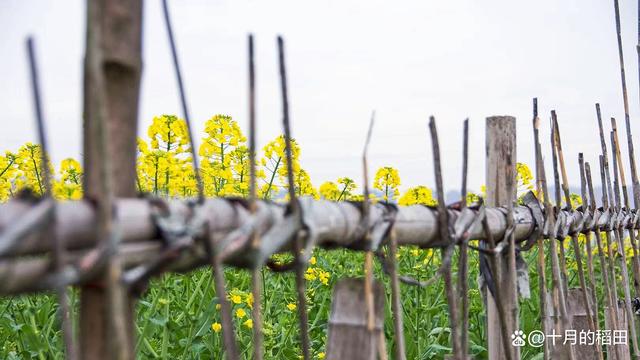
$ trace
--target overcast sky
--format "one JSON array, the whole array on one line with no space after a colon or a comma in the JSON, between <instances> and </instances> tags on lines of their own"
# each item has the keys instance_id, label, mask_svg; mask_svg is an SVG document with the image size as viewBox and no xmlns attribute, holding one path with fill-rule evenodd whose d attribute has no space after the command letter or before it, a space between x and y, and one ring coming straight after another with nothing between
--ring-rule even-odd
<instances>
[{"instance_id":1,"label":"overcast sky","mask_svg":"<svg viewBox=\"0 0 640 360\"><path fill-rule=\"evenodd\" d=\"M370 169L391 165L399 169L404 188L420 184L433 185L433 170L427 124L429 115L436 116L445 166L445 185L450 190L460 188L462 120L470 117L470 187L477 190L484 181L484 125L486 116L507 114L517 117L518 160L533 165L531 99L538 96L543 122L543 150L548 154L548 114L552 108L558 112L571 183L578 185L577 153L584 150L587 161L596 161L599 148L594 103L600 101L606 121L614 115L624 131L624 121L612 0L458 1L206 1L173 0L170 4L194 127L200 134L206 120L216 113L231 114L247 132L246 37L249 32L256 34L259 144L263 145L281 132L280 94L278 85L275 36L282 33L286 43L293 134L302 146L301 160L316 185L346 175L361 181L361 152L371 110L376 109L377 119L370 151ZM27 34L35 35L50 143L54 160L81 156L81 87L85 7L83 1L37 1L1 0L0 5L0 102L1 116L0 150L16 150L23 142L35 140L24 43ZM154 114L180 113L177 90L159 0L146 0L144 10L144 66L140 114L140 134L144 134ZM633 133L640 139L636 13L636 2L621 0L622 27Z\"/></svg>"}]
</instances>

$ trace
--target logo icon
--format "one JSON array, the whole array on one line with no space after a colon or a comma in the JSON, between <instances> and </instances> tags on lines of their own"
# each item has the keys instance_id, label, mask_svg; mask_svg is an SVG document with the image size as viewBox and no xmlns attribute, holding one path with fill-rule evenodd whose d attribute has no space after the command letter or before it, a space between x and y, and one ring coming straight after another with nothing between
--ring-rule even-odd
<instances>
[{"instance_id":1,"label":"logo icon","mask_svg":"<svg viewBox=\"0 0 640 360\"><path fill-rule=\"evenodd\" d=\"M525 340L526 336L524 332L521 330L517 330L511 335L512 341L512 345L515 347L523 347L525 344Z\"/></svg>"},{"instance_id":2,"label":"logo icon","mask_svg":"<svg viewBox=\"0 0 640 360\"><path fill-rule=\"evenodd\" d=\"M537 348L543 346L546 337L544 333L542 331L538 330L533 330L535 331L530 332L528 338L529 345Z\"/></svg>"}]
</instances>

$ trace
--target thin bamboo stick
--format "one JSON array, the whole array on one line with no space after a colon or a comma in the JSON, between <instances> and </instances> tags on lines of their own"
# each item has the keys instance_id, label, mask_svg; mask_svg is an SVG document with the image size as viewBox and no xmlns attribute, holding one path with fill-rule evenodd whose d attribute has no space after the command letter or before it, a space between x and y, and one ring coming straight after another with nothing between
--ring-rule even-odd
<instances>
[{"instance_id":1,"label":"thin bamboo stick","mask_svg":"<svg viewBox=\"0 0 640 360\"><path fill-rule=\"evenodd\" d=\"M552 160L554 175L554 184L556 207L561 209L562 205L562 201L560 179L559 181L557 138L556 133L557 115L554 109L551 112L551 134L552 156ZM564 245L565 238L559 237L559 241L560 257L559 256L560 271L565 300L568 293L568 281L566 263L566 257Z\"/></svg>"},{"instance_id":2,"label":"thin bamboo stick","mask_svg":"<svg viewBox=\"0 0 640 360\"><path fill-rule=\"evenodd\" d=\"M604 254L602 242L601 226L597 225L595 230L599 254L604 282L607 289L608 303L609 310L612 315L612 325L614 328L618 328L618 318L619 320L618 310L617 289L615 285L615 275L612 270L611 249L610 243L607 244L608 250L608 254ZM608 214L608 202L607 189L605 186L606 178L604 173L605 161L601 154L599 158L601 177L602 190L603 194L602 199L604 214ZM593 191L591 183L590 171L587 162L587 178L590 188L590 193ZM614 351L616 352L617 358L621 358L620 347L614 347ZM595 200L593 194L590 194L592 198L592 206L595 207ZM606 261L605 256L609 258L608 262Z\"/></svg>"},{"instance_id":3,"label":"thin bamboo stick","mask_svg":"<svg viewBox=\"0 0 640 360\"><path fill-rule=\"evenodd\" d=\"M27 41L27 50L29 61L36 122L41 155L41 172L43 176L45 190L44 195L47 199L52 199L52 191L51 176L50 172L47 139L45 132L45 124L41 101L38 71L36 60L34 41L30 36ZM71 322L69 300L65 286L59 286L56 290L58 298L62 332L66 358L72 360L77 359L76 345ZM65 250L61 240L56 235L52 228L56 223L52 221L55 217L55 205L49 214L47 224L47 232L52 233L51 239L54 245L54 254L53 259L54 267L57 271L61 270L64 264Z\"/></svg>"},{"instance_id":4,"label":"thin bamboo stick","mask_svg":"<svg viewBox=\"0 0 640 360\"><path fill-rule=\"evenodd\" d=\"M614 0L614 12L616 28L616 37L617 41L619 62L621 82L623 103L625 115L625 121L628 144L629 158L633 188L634 200L636 208L640 207L640 183L638 179L637 171L635 162L634 145L632 139L630 122L629 107L626 82L623 47L621 32L621 26L619 6L619 0ZM638 52L639 66L640 68L640 1L639 3L638 34L639 38L637 50Z\"/></svg>"},{"instance_id":5,"label":"thin bamboo stick","mask_svg":"<svg viewBox=\"0 0 640 360\"><path fill-rule=\"evenodd\" d=\"M248 60L249 88L249 162L250 166L249 201L249 209L252 215L255 215L257 208L256 202L257 196L256 173L256 113L255 100L256 96L255 89L254 41L252 33L248 37ZM263 329L261 309L262 303L262 295L263 287L261 275L262 264L256 263L252 270L252 288L253 304L252 308L253 330L253 359L260 360L263 358ZM252 234L252 246L254 251L260 248L260 236L254 228Z\"/></svg>"},{"instance_id":6,"label":"thin bamboo stick","mask_svg":"<svg viewBox=\"0 0 640 360\"><path fill-rule=\"evenodd\" d=\"M456 292L453 285L451 270L451 255L455 248L455 242L451 241L451 235L448 224L448 213L446 209L442 176L438 135L434 116L430 117L429 126L431 136L432 150L434 162L434 169L438 202L437 206L438 212L438 220L440 235L441 239L447 239L451 244L442 250L443 255L443 275L448 305L449 319L451 334L453 353L455 359L462 360L460 339L458 335L458 310Z\"/></svg>"},{"instance_id":7,"label":"thin bamboo stick","mask_svg":"<svg viewBox=\"0 0 640 360\"><path fill-rule=\"evenodd\" d=\"M561 273L558 255L557 241L551 241L549 244L551 257L551 261L554 309L555 317L554 316L555 328L558 333L564 333L564 330L570 328L571 324L566 307L566 301L563 280ZM551 232L550 237L558 241L556 230L558 228L555 220L553 216L553 209L550 202L547 189L547 184L541 152L540 151L538 160L540 164L541 185L544 197L545 211L548 225L547 228ZM555 142L552 129L551 141L554 164L554 179L556 179L556 189L559 189L556 159L555 154ZM556 208L561 208L559 196L559 192L556 190ZM569 347L567 356L570 360L574 358L573 350Z\"/></svg>"},{"instance_id":8,"label":"thin bamboo stick","mask_svg":"<svg viewBox=\"0 0 640 360\"><path fill-rule=\"evenodd\" d=\"M459 274L458 279L460 292L461 304L461 309L462 313L461 318L459 334L460 334L461 359L466 360L468 355L469 302L468 293L468 254L467 241L463 240L459 245L459 266L458 264ZM463 156L462 173L461 192L460 209L465 209L467 205L467 186L468 164L469 119L467 117L463 124Z\"/></svg>"},{"instance_id":9,"label":"thin bamboo stick","mask_svg":"<svg viewBox=\"0 0 640 360\"><path fill-rule=\"evenodd\" d=\"M608 164L608 158L607 149L602 120L600 105L596 103L596 109L599 133L601 145L602 154L600 158L601 162L600 166L602 190L603 194L602 201L605 212L609 210L609 200L613 201L613 190L611 186L611 182L609 177ZM613 300L617 305L618 298L617 282L615 272L615 268L611 244L611 235L605 226L605 237L607 244L607 257L612 290ZM616 305L614 310L617 315L618 313L618 309Z\"/></svg>"},{"instance_id":10,"label":"thin bamboo stick","mask_svg":"<svg viewBox=\"0 0 640 360\"><path fill-rule=\"evenodd\" d=\"M596 288L595 275L593 267L593 258L591 244L591 232L587 231L583 232L585 236L585 244L587 256L586 260L588 272L588 277L590 288L590 297L593 308L593 329L596 333L600 330L599 323L599 308L596 293L597 289ZM587 192L587 185L585 171L585 166L583 154L579 152L579 162L581 185L582 209L586 210L589 206L589 198ZM603 360L603 354L601 350L601 344L597 344L598 348L598 356L600 360Z\"/></svg>"},{"instance_id":11,"label":"thin bamboo stick","mask_svg":"<svg viewBox=\"0 0 640 360\"><path fill-rule=\"evenodd\" d=\"M289 108L287 86L286 67L284 53L284 41L282 37L278 35L277 40L279 59L279 71L281 83L281 89L283 112L283 122L285 145L285 153L287 161L286 165L287 169L288 191L290 200L289 205L289 210L292 215L300 218L300 211L295 191L295 186L292 159L291 136L289 114ZM298 305L297 309L298 313L300 333L300 337L303 359L310 360L310 341L308 329L308 318L306 302L306 280L304 276L306 265L302 255L303 247L302 243L303 239L299 232L295 234L294 243L294 255L296 263L296 285Z\"/></svg>"},{"instance_id":12,"label":"thin bamboo stick","mask_svg":"<svg viewBox=\"0 0 640 360\"><path fill-rule=\"evenodd\" d=\"M624 202L623 206L629 209L630 207L630 201L625 177L624 166L622 161L619 141L616 122L615 118L611 118L612 134L612 151L617 161L617 169L619 172ZM635 231L630 230L629 233L633 254L632 265L634 281L635 297L640 296L640 260L637 242L636 240Z\"/></svg>"},{"instance_id":13,"label":"thin bamboo stick","mask_svg":"<svg viewBox=\"0 0 640 360\"><path fill-rule=\"evenodd\" d=\"M226 295L226 290L224 274L224 270L216 250L209 242L210 233L206 231L204 240L206 249L212 266L214 285L219 300L221 316L224 348L228 359L235 360L239 358L231 312L232 311ZM192 129L180 65L173 33L167 0L162 0L163 12L178 88L183 113L187 127L192 164L197 187L198 201L199 206L203 204L205 198L198 157L195 148L195 142Z\"/></svg>"},{"instance_id":14,"label":"thin bamboo stick","mask_svg":"<svg viewBox=\"0 0 640 360\"><path fill-rule=\"evenodd\" d=\"M634 312L632 307L630 289L630 281L628 273L626 252L624 246L624 242L622 224L617 224L616 228L612 229L614 238L616 238L618 246L618 252L623 283L622 286L625 299L626 315L631 336L632 349L636 357L640 357L640 352L638 348L638 341L636 329ZM610 133L612 145L613 162L614 182L616 204L614 206L616 216L621 209L620 201L617 159L617 146L615 138L615 134L613 131Z\"/></svg>"},{"instance_id":15,"label":"thin bamboo stick","mask_svg":"<svg viewBox=\"0 0 640 360\"><path fill-rule=\"evenodd\" d=\"M547 334L546 321L548 317L547 302L547 283L545 260L544 239L541 231L537 241L538 252L537 263L537 269L539 277L539 289L541 317L541 326L544 333ZM541 196L543 194L542 185L542 173L544 170L544 165L542 162L541 147L539 137L539 132L540 120L538 114L538 105L537 98L533 98L533 121L534 145L536 180L536 192L537 196ZM548 360L550 356L548 347L545 345L543 350L544 352L544 359Z\"/></svg>"},{"instance_id":16,"label":"thin bamboo stick","mask_svg":"<svg viewBox=\"0 0 640 360\"><path fill-rule=\"evenodd\" d=\"M395 359L400 360L405 360L406 356L404 330L403 317L403 310L401 300L401 294L398 273L398 268L396 259L397 249L397 236L394 226L391 227L389 237L389 255L391 262L390 272L392 296L392 308L394 325L395 347ZM381 333L382 339L379 341L384 341L383 330Z\"/></svg>"},{"instance_id":17,"label":"thin bamboo stick","mask_svg":"<svg viewBox=\"0 0 640 360\"><path fill-rule=\"evenodd\" d=\"M369 197L369 191L368 160L368 147L370 142L375 119L375 111L372 111L364 147L362 159L363 173L363 198L362 205L363 223L366 224L370 221L371 213L370 214L371 208ZM365 255L365 263L364 267L365 277L365 282L364 286L365 292L365 301L367 308L367 327L368 331L373 331L375 322L374 303L372 285L373 281L372 260L373 254L370 249L370 245L367 244L367 252ZM371 235L368 229L365 231L364 238L367 243L371 242Z\"/></svg>"},{"instance_id":18,"label":"thin bamboo stick","mask_svg":"<svg viewBox=\"0 0 640 360\"><path fill-rule=\"evenodd\" d=\"M582 261L581 251L578 240L578 232L572 232L571 237L577 268L580 285L587 313L587 318L590 330L596 332L596 327L593 315L589 292L587 290L585 276ZM571 200L567 175L562 147L559 125L556 117L554 120L554 130L555 142L562 178L562 189L564 193L566 208L571 211L573 207ZM597 352L601 354L600 344L596 344Z\"/></svg>"}]
</instances>

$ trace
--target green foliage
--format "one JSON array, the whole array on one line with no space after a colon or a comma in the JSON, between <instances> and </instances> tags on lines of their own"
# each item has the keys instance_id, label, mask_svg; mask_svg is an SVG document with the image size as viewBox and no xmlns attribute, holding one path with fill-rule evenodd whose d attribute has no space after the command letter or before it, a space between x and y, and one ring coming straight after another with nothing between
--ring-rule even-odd
<instances>
[{"instance_id":1,"label":"green foliage","mask_svg":"<svg viewBox=\"0 0 640 360\"><path fill-rule=\"evenodd\" d=\"M137 305L137 357L143 359L162 357L181 359L219 358L223 335L211 326L221 322L217 296L211 282L211 270L201 269L187 274L168 274L154 280ZM0 358L62 358L62 342L55 295L43 294L0 299ZM443 283L439 281L426 288L401 285L407 356L411 359L443 359L450 351L450 332ZM363 276L363 266L353 266L364 262L363 253L341 249L328 251L317 249L309 265L307 295L313 356L316 360L326 348L328 321L332 285L341 278ZM265 338L265 359L297 359L300 354L295 308L288 307L297 303L294 275L264 271L264 292L263 311ZM253 302L250 295L250 273L228 268L225 272L227 281L228 297L233 307L236 334L244 359L251 358L251 329L246 325ZM486 359L486 322L481 294L476 282L479 267L477 253L471 250L468 277L470 309L469 336L470 350L474 358ZM401 247L398 256L398 265L402 274L425 280L434 277L441 262L441 254L439 250ZM535 250L524 254L530 269L532 298L520 302L521 327L527 332L540 328L535 262L537 254ZM385 330L389 352L394 348L392 316L388 297L385 308ZM383 282L389 295L390 291L388 278L376 262L375 277ZM523 358L532 358L540 349L524 347ZM570 286L578 286L574 270L569 266ZM77 291L71 291L71 299L76 309L78 304ZM453 272L457 274L457 252L453 259ZM243 317L236 316L239 309L245 312Z\"/></svg>"}]
</instances>

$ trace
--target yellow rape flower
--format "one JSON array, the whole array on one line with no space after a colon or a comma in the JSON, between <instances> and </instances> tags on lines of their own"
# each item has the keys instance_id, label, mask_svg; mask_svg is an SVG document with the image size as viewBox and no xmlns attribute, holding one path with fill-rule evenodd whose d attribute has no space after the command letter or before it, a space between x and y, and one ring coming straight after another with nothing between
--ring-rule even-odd
<instances>
[{"instance_id":1,"label":"yellow rape flower","mask_svg":"<svg viewBox=\"0 0 640 360\"><path fill-rule=\"evenodd\" d=\"M235 304L240 304L242 301L242 299L240 295L236 294L232 295L231 294L230 300Z\"/></svg>"},{"instance_id":2,"label":"yellow rape flower","mask_svg":"<svg viewBox=\"0 0 640 360\"><path fill-rule=\"evenodd\" d=\"M518 192L523 192L535 189L534 188L533 183L533 177L532 173L530 169L526 164L518 162L516 165L516 169L517 175L516 174L517 186Z\"/></svg>"},{"instance_id":3,"label":"yellow rape flower","mask_svg":"<svg viewBox=\"0 0 640 360\"><path fill-rule=\"evenodd\" d=\"M331 182L333 181L328 181L322 184L319 189L320 195L325 199L333 201L348 200L353 198L352 191L356 188L355 181L349 177L337 178L337 183Z\"/></svg>"},{"instance_id":4,"label":"yellow rape flower","mask_svg":"<svg viewBox=\"0 0 640 360\"><path fill-rule=\"evenodd\" d=\"M147 131L148 141L138 138L137 181L137 187L139 192L150 192L156 195L173 196L190 196L196 192L195 178L191 164L188 133L185 121L173 115L162 115L154 118Z\"/></svg>"},{"instance_id":5,"label":"yellow rape flower","mask_svg":"<svg viewBox=\"0 0 640 360\"><path fill-rule=\"evenodd\" d=\"M330 275L328 272L321 271L318 273L318 277L322 284L324 285L328 285L328 283Z\"/></svg>"},{"instance_id":6,"label":"yellow rape flower","mask_svg":"<svg viewBox=\"0 0 640 360\"><path fill-rule=\"evenodd\" d=\"M271 199L277 192L279 188L288 188L287 173L287 163L285 151L285 138L281 135L275 139L268 143L263 149L263 156L261 160L261 164L264 170L265 179L269 179L260 190L261 196L265 199ZM300 147L295 139L291 139L291 147L293 176L294 180L294 190L297 196L311 196L318 199L318 194L311 182L310 177L306 171L301 168L299 161L300 151Z\"/></svg>"},{"instance_id":7,"label":"yellow rape flower","mask_svg":"<svg viewBox=\"0 0 640 360\"><path fill-rule=\"evenodd\" d=\"M322 183L319 189L320 194L324 199L333 201L337 201L338 198L340 194L340 191L338 187L334 182L329 181Z\"/></svg>"},{"instance_id":8,"label":"yellow rape flower","mask_svg":"<svg viewBox=\"0 0 640 360\"><path fill-rule=\"evenodd\" d=\"M227 115L215 115L205 123L205 136L199 149L199 155L203 158L202 165L202 171L206 194L212 196L235 195L244 196L248 194L248 171L249 167L248 160L248 148L243 145L246 141L237 122Z\"/></svg>"},{"instance_id":9,"label":"yellow rape flower","mask_svg":"<svg viewBox=\"0 0 640 360\"><path fill-rule=\"evenodd\" d=\"M304 276L307 281L312 281L316 279L317 278L315 272L313 268L308 268Z\"/></svg>"},{"instance_id":10,"label":"yellow rape flower","mask_svg":"<svg viewBox=\"0 0 640 360\"><path fill-rule=\"evenodd\" d=\"M246 327L250 329L254 328L253 327L253 320L251 319L246 320L243 324Z\"/></svg>"},{"instance_id":11,"label":"yellow rape flower","mask_svg":"<svg viewBox=\"0 0 640 360\"><path fill-rule=\"evenodd\" d=\"M288 305L287 303L287 308L291 311L292 311L296 310L297 306L295 303L289 303Z\"/></svg>"},{"instance_id":12,"label":"yellow rape flower","mask_svg":"<svg viewBox=\"0 0 640 360\"><path fill-rule=\"evenodd\" d=\"M222 328L221 324L217 322L216 322L211 325L212 330L216 333L220 332Z\"/></svg>"},{"instance_id":13,"label":"yellow rape flower","mask_svg":"<svg viewBox=\"0 0 640 360\"><path fill-rule=\"evenodd\" d=\"M378 169L375 175L373 186L374 188L383 192L383 201L388 202L395 200L399 194L400 178L398 172L398 170L392 167L383 167Z\"/></svg>"},{"instance_id":14,"label":"yellow rape flower","mask_svg":"<svg viewBox=\"0 0 640 360\"><path fill-rule=\"evenodd\" d=\"M356 186L355 182L353 179L346 177L342 177L337 179L338 184L342 185L341 193L338 199L339 200L349 200L353 197L352 191L355 190Z\"/></svg>"},{"instance_id":15,"label":"yellow rape flower","mask_svg":"<svg viewBox=\"0 0 640 360\"><path fill-rule=\"evenodd\" d=\"M236 317L237 317L241 319L245 317L246 315L246 311L245 313L244 309L240 308L236 310Z\"/></svg>"},{"instance_id":16,"label":"yellow rape flower","mask_svg":"<svg viewBox=\"0 0 640 360\"><path fill-rule=\"evenodd\" d=\"M21 146L15 158L18 174L17 179L15 179L16 189L29 188L36 194L44 194L43 170L41 164L41 149L40 145L34 144L29 142ZM49 170L50 174L54 172L52 165L48 163Z\"/></svg>"},{"instance_id":17,"label":"yellow rape flower","mask_svg":"<svg viewBox=\"0 0 640 360\"><path fill-rule=\"evenodd\" d=\"M294 179L294 183L295 191L297 196L310 196L315 199L319 198L317 193L311 182L310 176L308 174L305 170L301 168L295 175Z\"/></svg>"},{"instance_id":18,"label":"yellow rape flower","mask_svg":"<svg viewBox=\"0 0 640 360\"><path fill-rule=\"evenodd\" d=\"M319 352L317 357L319 358L317 359L325 359L325 353L323 352Z\"/></svg>"},{"instance_id":19,"label":"yellow rape flower","mask_svg":"<svg viewBox=\"0 0 640 360\"><path fill-rule=\"evenodd\" d=\"M246 303L249 308L252 308L253 306L254 300L253 293L250 293L246 296L245 301Z\"/></svg>"},{"instance_id":20,"label":"yellow rape flower","mask_svg":"<svg viewBox=\"0 0 640 360\"><path fill-rule=\"evenodd\" d=\"M15 183L14 180L19 172L17 163L19 159L17 155L10 152L6 151L4 156L0 155L0 202L7 200L11 196L15 189L14 188Z\"/></svg>"},{"instance_id":21,"label":"yellow rape flower","mask_svg":"<svg viewBox=\"0 0 640 360\"><path fill-rule=\"evenodd\" d=\"M425 186L416 186L408 189L402 196L399 200L399 205L407 206L412 205L423 204L421 205L435 206L437 203L433 196L432 190Z\"/></svg>"},{"instance_id":22,"label":"yellow rape flower","mask_svg":"<svg viewBox=\"0 0 640 360\"><path fill-rule=\"evenodd\" d=\"M67 158L61 162L59 174L60 180L55 180L53 184L53 194L57 199L66 200L66 199L73 200L79 200L82 196L82 185L81 180L83 175L81 166L79 162L71 158Z\"/></svg>"},{"instance_id":23,"label":"yellow rape flower","mask_svg":"<svg viewBox=\"0 0 640 360\"><path fill-rule=\"evenodd\" d=\"M309 259L309 263L312 265L316 265L317 261L315 256L313 256Z\"/></svg>"}]
</instances>

